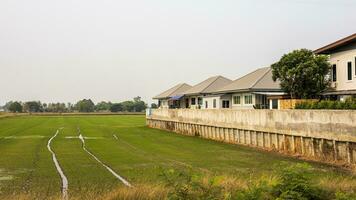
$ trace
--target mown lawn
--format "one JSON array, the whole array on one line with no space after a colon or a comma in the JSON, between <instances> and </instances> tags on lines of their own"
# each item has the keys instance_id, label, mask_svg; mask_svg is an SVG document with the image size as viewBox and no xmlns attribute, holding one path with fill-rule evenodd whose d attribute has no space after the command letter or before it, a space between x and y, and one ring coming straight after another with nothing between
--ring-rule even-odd
<instances>
[{"instance_id":1,"label":"mown lawn","mask_svg":"<svg viewBox=\"0 0 356 200\"><path fill-rule=\"evenodd\" d=\"M117 116L25 116L0 119L0 197L15 194L30 193L33 197L61 196L61 180L56 170L50 153L47 148L47 142L59 128L63 127L56 138L52 142L52 148L69 182L69 196L80 196L85 199L87 193L104 194L113 189L124 185L99 163L83 150L81 141L77 137L80 131L84 137L89 137L85 140L87 149L95 155L103 162L135 186L145 184L151 185L164 184L167 180L162 177L162 173L171 169L178 170L188 170L193 173L220 176L236 177L248 181L264 176L273 176L284 166L289 166L302 161L291 158L274 153L257 150L239 145L225 144L194 137L190 137L145 127L145 121L144 116ZM356 179L351 173L334 167L316 163L309 163L313 168L313 179L322 181L337 180L355 183Z\"/></svg>"}]
</instances>

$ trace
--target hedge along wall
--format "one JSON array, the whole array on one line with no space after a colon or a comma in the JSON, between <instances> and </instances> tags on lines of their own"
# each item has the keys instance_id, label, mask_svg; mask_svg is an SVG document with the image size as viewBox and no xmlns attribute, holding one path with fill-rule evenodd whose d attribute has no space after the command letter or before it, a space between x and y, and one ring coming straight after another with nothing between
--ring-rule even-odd
<instances>
[{"instance_id":1,"label":"hedge along wall","mask_svg":"<svg viewBox=\"0 0 356 200\"><path fill-rule=\"evenodd\" d=\"M294 109L297 103L298 104L304 102L315 102L319 100L309 99L308 100L302 99L279 99L278 102L279 100L280 109Z\"/></svg>"},{"instance_id":2,"label":"hedge along wall","mask_svg":"<svg viewBox=\"0 0 356 200\"><path fill-rule=\"evenodd\" d=\"M232 143L242 144L272 150L276 150L282 153L293 154L326 162L331 162L346 163L356 165L356 111L351 111L309 110L203 110L181 109L172 110L170 109L157 109L151 111L147 118L147 124L149 127L162 129L173 131L179 133Z\"/></svg>"}]
</instances>

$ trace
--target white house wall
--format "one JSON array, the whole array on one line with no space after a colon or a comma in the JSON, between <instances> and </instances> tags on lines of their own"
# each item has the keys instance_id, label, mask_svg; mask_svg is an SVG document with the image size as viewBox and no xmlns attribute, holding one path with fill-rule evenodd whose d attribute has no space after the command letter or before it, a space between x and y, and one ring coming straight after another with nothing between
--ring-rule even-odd
<instances>
[{"instance_id":1,"label":"white house wall","mask_svg":"<svg viewBox=\"0 0 356 200\"><path fill-rule=\"evenodd\" d=\"M161 103L160 108L169 108L168 101L169 100L160 100Z\"/></svg>"},{"instance_id":2,"label":"white house wall","mask_svg":"<svg viewBox=\"0 0 356 200\"><path fill-rule=\"evenodd\" d=\"M220 97L221 96L205 96L207 97L203 97L203 104L201 108L204 109L206 109L205 106L205 102L209 103L208 104L208 108L207 109L219 109L221 108ZM213 108L213 104L215 98L216 102L216 108Z\"/></svg>"},{"instance_id":3,"label":"white house wall","mask_svg":"<svg viewBox=\"0 0 356 200\"><path fill-rule=\"evenodd\" d=\"M335 89L339 91L346 90L356 90L356 75L355 70L356 48L356 44L355 44L348 49L350 50L347 50L336 53L330 55L330 61L331 65L336 64L336 74L337 72L336 78L337 76L336 85L337 85ZM352 63L352 80L347 80L347 65L348 61Z\"/></svg>"}]
</instances>

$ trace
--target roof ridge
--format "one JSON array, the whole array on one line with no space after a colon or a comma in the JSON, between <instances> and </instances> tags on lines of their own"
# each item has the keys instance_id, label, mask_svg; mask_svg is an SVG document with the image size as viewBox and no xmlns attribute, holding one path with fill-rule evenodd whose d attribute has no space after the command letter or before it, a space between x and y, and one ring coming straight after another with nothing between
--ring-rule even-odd
<instances>
[{"instance_id":1,"label":"roof ridge","mask_svg":"<svg viewBox=\"0 0 356 200\"><path fill-rule=\"evenodd\" d=\"M184 85L187 83L181 83L181 84L176 85L179 86L173 91L168 95L172 95L174 93ZM187 85L188 85L189 84L187 84Z\"/></svg>"},{"instance_id":2,"label":"roof ridge","mask_svg":"<svg viewBox=\"0 0 356 200\"><path fill-rule=\"evenodd\" d=\"M250 88L250 89L254 87L257 83L261 81L263 77L265 77L267 73L269 73L270 70L272 70L271 67L268 67L269 69L256 81L255 82ZM264 68L260 68L258 69L262 69ZM266 66L265 68L267 68Z\"/></svg>"},{"instance_id":3,"label":"roof ridge","mask_svg":"<svg viewBox=\"0 0 356 200\"><path fill-rule=\"evenodd\" d=\"M214 77L214 76L210 78L214 78L213 77L216 79L213 81L201 91L204 91L205 90L218 80L219 77L223 77L221 75L217 75L217 76Z\"/></svg>"}]
</instances>

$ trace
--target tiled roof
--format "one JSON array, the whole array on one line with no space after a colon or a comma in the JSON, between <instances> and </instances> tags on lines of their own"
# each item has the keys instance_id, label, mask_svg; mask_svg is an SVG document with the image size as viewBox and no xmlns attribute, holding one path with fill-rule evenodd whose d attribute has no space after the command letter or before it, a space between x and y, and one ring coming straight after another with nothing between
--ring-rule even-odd
<instances>
[{"instance_id":1,"label":"tiled roof","mask_svg":"<svg viewBox=\"0 0 356 200\"><path fill-rule=\"evenodd\" d=\"M191 95L200 94L211 93L217 91L222 87L223 87L232 82L231 80L226 78L222 76L213 76L215 77L211 77L194 86L188 90L184 92L184 95Z\"/></svg>"},{"instance_id":2,"label":"tiled roof","mask_svg":"<svg viewBox=\"0 0 356 200\"><path fill-rule=\"evenodd\" d=\"M155 99L160 99L169 98L174 96L183 94L183 92L184 92L192 87L192 86L189 85L185 83L181 83L183 84L179 84L169 89L158 95L152 98Z\"/></svg>"},{"instance_id":3,"label":"tiled roof","mask_svg":"<svg viewBox=\"0 0 356 200\"><path fill-rule=\"evenodd\" d=\"M280 84L278 80L276 82L272 80L272 69L269 67L264 67L266 68L261 68L254 71L242 77L223 87L218 90L219 93L224 92L242 91L253 90L280 90Z\"/></svg>"}]
</instances>

